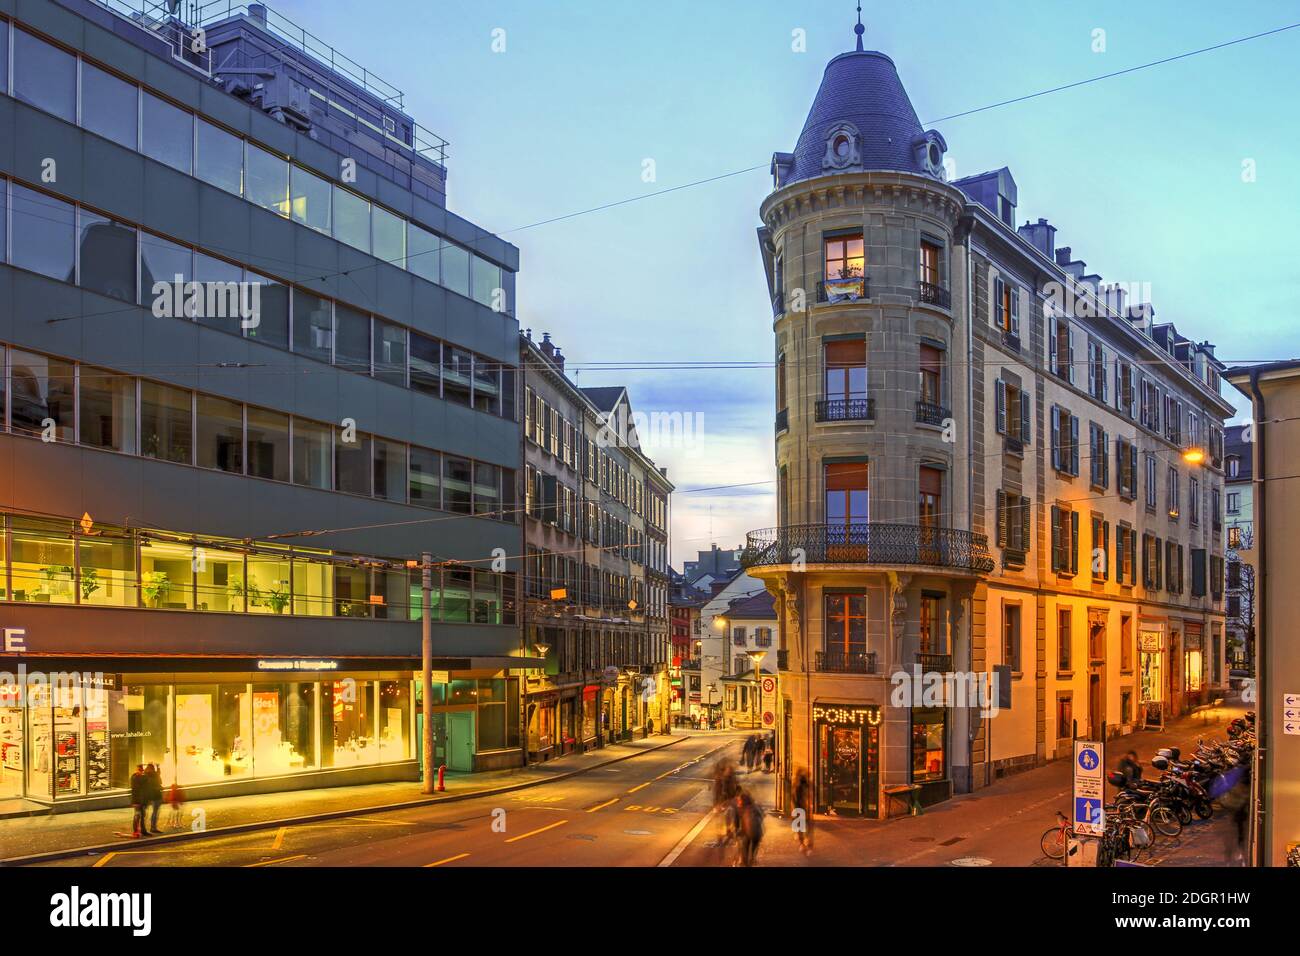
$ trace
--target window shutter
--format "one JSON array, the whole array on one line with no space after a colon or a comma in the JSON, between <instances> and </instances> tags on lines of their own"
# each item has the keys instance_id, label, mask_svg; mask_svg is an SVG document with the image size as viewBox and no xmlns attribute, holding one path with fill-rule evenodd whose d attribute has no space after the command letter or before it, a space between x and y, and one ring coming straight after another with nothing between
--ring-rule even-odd
<instances>
[{"instance_id":1,"label":"window shutter","mask_svg":"<svg viewBox=\"0 0 1300 956\"><path fill-rule=\"evenodd\" d=\"M1061 555L1061 509L1054 504L1051 509L1051 567L1054 572L1062 568Z\"/></svg>"},{"instance_id":2,"label":"window shutter","mask_svg":"<svg viewBox=\"0 0 1300 956\"><path fill-rule=\"evenodd\" d=\"M1020 292L1019 288L1013 287L1009 296L1011 308L1011 331L1013 335L1019 335L1019 310Z\"/></svg>"},{"instance_id":3,"label":"window shutter","mask_svg":"<svg viewBox=\"0 0 1300 956\"><path fill-rule=\"evenodd\" d=\"M1072 332L1067 324L1066 332L1067 338L1068 376L1069 383L1075 383L1075 363L1074 344Z\"/></svg>"},{"instance_id":4,"label":"window shutter","mask_svg":"<svg viewBox=\"0 0 1300 956\"><path fill-rule=\"evenodd\" d=\"M1138 480L1136 475L1137 457L1137 447L1135 443L1129 446L1131 495L1136 498L1137 494L1137 488Z\"/></svg>"},{"instance_id":5,"label":"window shutter","mask_svg":"<svg viewBox=\"0 0 1300 956\"><path fill-rule=\"evenodd\" d=\"M1069 559L1071 572L1077 574L1078 570L1079 536L1078 532L1079 526L1079 514L1075 511L1070 511L1070 550Z\"/></svg>"},{"instance_id":6,"label":"window shutter","mask_svg":"<svg viewBox=\"0 0 1300 956\"><path fill-rule=\"evenodd\" d=\"M1001 278L995 279L994 293L995 305L993 318L995 323L1000 328L1005 328L1005 321L1003 313L1004 303L1004 292L1005 284Z\"/></svg>"},{"instance_id":7,"label":"window shutter","mask_svg":"<svg viewBox=\"0 0 1300 956\"><path fill-rule=\"evenodd\" d=\"M1058 366L1058 356L1057 351L1058 347L1057 324L1057 319L1053 316L1048 318L1049 340L1049 367L1051 372L1059 374L1060 370Z\"/></svg>"},{"instance_id":8,"label":"window shutter","mask_svg":"<svg viewBox=\"0 0 1300 956\"><path fill-rule=\"evenodd\" d=\"M1026 445L1030 443L1031 425L1030 415L1031 413L1031 404L1028 392L1022 389L1019 393L1020 419L1020 437L1022 442Z\"/></svg>"},{"instance_id":9,"label":"window shutter","mask_svg":"<svg viewBox=\"0 0 1300 956\"><path fill-rule=\"evenodd\" d=\"M1130 548L1133 553L1131 556L1130 577L1130 584L1136 585L1137 581L1137 562L1136 558L1137 540L1137 533L1136 529L1129 530Z\"/></svg>"},{"instance_id":10,"label":"window shutter","mask_svg":"<svg viewBox=\"0 0 1300 956\"><path fill-rule=\"evenodd\" d=\"M1109 453L1108 434L1103 430L1101 433L1101 451L1102 473L1102 486L1105 490L1109 488Z\"/></svg>"},{"instance_id":11,"label":"window shutter","mask_svg":"<svg viewBox=\"0 0 1300 956\"><path fill-rule=\"evenodd\" d=\"M1030 517L1029 498L1021 496L1019 500L1020 504L1020 540L1019 545L1021 550L1027 552L1030 548Z\"/></svg>"},{"instance_id":12,"label":"window shutter","mask_svg":"<svg viewBox=\"0 0 1300 956\"><path fill-rule=\"evenodd\" d=\"M999 434L1006 434L1007 428L1006 387L1006 383L1000 378L996 382L996 429Z\"/></svg>"},{"instance_id":13,"label":"window shutter","mask_svg":"<svg viewBox=\"0 0 1300 956\"><path fill-rule=\"evenodd\" d=\"M1060 411L1059 406L1053 406L1050 411L1051 449L1052 467L1058 471L1062 468Z\"/></svg>"},{"instance_id":14,"label":"window shutter","mask_svg":"<svg viewBox=\"0 0 1300 956\"><path fill-rule=\"evenodd\" d=\"M1079 474L1079 419L1071 414L1070 419L1070 473L1076 476Z\"/></svg>"},{"instance_id":15,"label":"window shutter","mask_svg":"<svg viewBox=\"0 0 1300 956\"><path fill-rule=\"evenodd\" d=\"M997 542L998 546L1003 547L1007 546L1007 526L1006 503L1006 493L998 489L996 501L996 514Z\"/></svg>"},{"instance_id":16,"label":"window shutter","mask_svg":"<svg viewBox=\"0 0 1300 956\"><path fill-rule=\"evenodd\" d=\"M1111 564L1112 566L1110 547L1110 525L1108 521L1103 521L1102 530L1103 549L1105 557L1105 566L1103 570L1103 577L1107 579L1111 579Z\"/></svg>"}]
</instances>

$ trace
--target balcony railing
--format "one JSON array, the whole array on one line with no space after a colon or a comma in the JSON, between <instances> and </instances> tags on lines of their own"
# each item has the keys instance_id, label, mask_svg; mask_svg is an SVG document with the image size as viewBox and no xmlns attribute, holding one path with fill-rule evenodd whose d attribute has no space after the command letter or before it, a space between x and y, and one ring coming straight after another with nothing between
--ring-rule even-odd
<instances>
[{"instance_id":1,"label":"balcony railing","mask_svg":"<svg viewBox=\"0 0 1300 956\"><path fill-rule=\"evenodd\" d=\"M815 661L815 670L819 672L834 673L876 674L876 652L846 652L842 650L825 650L816 652Z\"/></svg>"},{"instance_id":2,"label":"balcony railing","mask_svg":"<svg viewBox=\"0 0 1300 956\"><path fill-rule=\"evenodd\" d=\"M918 300L924 304L935 305L945 309L950 308L950 292L946 288L929 282L921 281L918 285Z\"/></svg>"},{"instance_id":3,"label":"balcony railing","mask_svg":"<svg viewBox=\"0 0 1300 956\"><path fill-rule=\"evenodd\" d=\"M1009 330L1004 330L1002 338L1005 346L1012 351L1019 352L1021 348L1021 343L1020 336L1016 333Z\"/></svg>"},{"instance_id":4,"label":"balcony railing","mask_svg":"<svg viewBox=\"0 0 1300 956\"><path fill-rule=\"evenodd\" d=\"M828 283L824 281L818 281L816 291L816 299L818 303L866 300L870 295L869 280L865 277L840 280L831 280L828 291Z\"/></svg>"},{"instance_id":5,"label":"balcony railing","mask_svg":"<svg viewBox=\"0 0 1300 956\"><path fill-rule=\"evenodd\" d=\"M874 398L856 398L842 399L817 400L815 412L817 422L866 421L874 420Z\"/></svg>"},{"instance_id":6,"label":"balcony railing","mask_svg":"<svg viewBox=\"0 0 1300 956\"><path fill-rule=\"evenodd\" d=\"M791 564L798 560L813 564L916 565L952 569L965 572L988 573L994 568L986 537L963 530L903 524L861 523L848 525L807 524L757 530L749 533L741 559L742 566L748 568Z\"/></svg>"},{"instance_id":7,"label":"balcony railing","mask_svg":"<svg viewBox=\"0 0 1300 956\"><path fill-rule=\"evenodd\" d=\"M916 653L916 662L921 668L923 673L929 673L933 672L944 673L952 672L952 655L946 654Z\"/></svg>"},{"instance_id":8,"label":"balcony railing","mask_svg":"<svg viewBox=\"0 0 1300 956\"><path fill-rule=\"evenodd\" d=\"M916 421L923 424L941 426L947 419L951 418L951 410L938 404L919 400L916 404Z\"/></svg>"},{"instance_id":9,"label":"balcony railing","mask_svg":"<svg viewBox=\"0 0 1300 956\"><path fill-rule=\"evenodd\" d=\"M776 412L775 423L775 431L778 432L788 430L788 408L783 408Z\"/></svg>"}]
</instances>

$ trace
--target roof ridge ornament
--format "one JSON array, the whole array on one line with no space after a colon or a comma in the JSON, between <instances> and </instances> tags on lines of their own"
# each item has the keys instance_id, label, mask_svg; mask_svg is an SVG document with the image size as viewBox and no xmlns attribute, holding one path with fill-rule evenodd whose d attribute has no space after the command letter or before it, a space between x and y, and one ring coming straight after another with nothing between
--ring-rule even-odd
<instances>
[{"instance_id":1,"label":"roof ridge ornament","mask_svg":"<svg viewBox=\"0 0 1300 956\"><path fill-rule=\"evenodd\" d=\"M854 29L856 36L856 52L864 52L863 37L865 29L861 21L861 14L862 10L860 0L857 4L857 23Z\"/></svg>"}]
</instances>

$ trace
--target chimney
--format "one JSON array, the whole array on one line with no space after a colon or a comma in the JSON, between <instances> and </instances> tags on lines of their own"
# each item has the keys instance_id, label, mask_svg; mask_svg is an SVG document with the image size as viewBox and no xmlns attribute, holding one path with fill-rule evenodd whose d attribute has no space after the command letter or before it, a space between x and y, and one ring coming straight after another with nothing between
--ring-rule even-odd
<instances>
[{"instance_id":1,"label":"chimney","mask_svg":"<svg viewBox=\"0 0 1300 956\"><path fill-rule=\"evenodd\" d=\"M1108 308L1120 316L1127 315L1126 306L1127 291L1120 283L1116 283L1106 287L1104 299Z\"/></svg>"},{"instance_id":2,"label":"chimney","mask_svg":"<svg viewBox=\"0 0 1300 956\"><path fill-rule=\"evenodd\" d=\"M540 350L548 359L552 359L554 354L554 346L551 341L550 333L544 333L542 342L540 346Z\"/></svg>"},{"instance_id":3,"label":"chimney","mask_svg":"<svg viewBox=\"0 0 1300 956\"><path fill-rule=\"evenodd\" d=\"M1039 218L1036 224L1027 222L1019 228L1018 233L1049 259L1053 258L1055 250L1055 235L1057 230L1044 218Z\"/></svg>"},{"instance_id":4,"label":"chimney","mask_svg":"<svg viewBox=\"0 0 1300 956\"><path fill-rule=\"evenodd\" d=\"M1072 251L1071 247L1065 246L1055 250L1055 261L1058 266L1064 267L1071 261Z\"/></svg>"},{"instance_id":5,"label":"chimney","mask_svg":"<svg viewBox=\"0 0 1300 956\"><path fill-rule=\"evenodd\" d=\"M716 596L731 582L723 580L715 580L711 582L710 581L711 595Z\"/></svg>"},{"instance_id":6,"label":"chimney","mask_svg":"<svg viewBox=\"0 0 1300 956\"><path fill-rule=\"evenodd\" d=\"M555 365L560 372L563 373L565 364L565 360L559 348L555 348L552 360Z\"/></svg>"}]
</instances>

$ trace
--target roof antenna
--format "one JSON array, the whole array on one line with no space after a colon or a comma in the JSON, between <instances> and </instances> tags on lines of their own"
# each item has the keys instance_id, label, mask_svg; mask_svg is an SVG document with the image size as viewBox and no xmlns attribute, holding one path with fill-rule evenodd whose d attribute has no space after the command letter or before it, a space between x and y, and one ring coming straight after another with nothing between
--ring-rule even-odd
<instances>
[{"instance_id":1,"label":"roof antenna","mask_svg":"<svg viewBox=\"0 0 1300 956\"><path fill-rule=\"evenodd\" d=\"M863 40L863 36L865 29L861 21L861 5L859 1L857 7L858 21L854 29L856 36L856 48L857 52L864 52Z\"/></svg>"}]
</instances>

